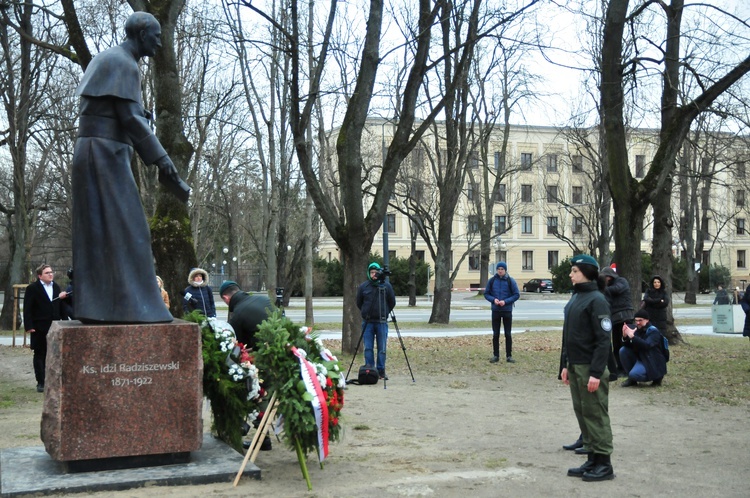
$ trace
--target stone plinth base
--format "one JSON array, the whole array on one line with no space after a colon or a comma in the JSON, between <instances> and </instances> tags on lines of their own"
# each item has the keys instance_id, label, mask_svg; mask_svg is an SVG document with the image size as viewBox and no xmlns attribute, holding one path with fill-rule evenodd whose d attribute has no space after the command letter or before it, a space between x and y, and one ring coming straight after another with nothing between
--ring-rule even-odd
<instances>
[{"instance_id":1,"label":"stone plinth base","mask_svg":"<svg viewBox=\"0 0 750 498\"><path fill-rule=\"evenodd\" d=\"M41 437L50 456L59 462L189 452L201 448L203 427L202 418L202 379L203 373L201 335L198 324L177 320L173 323L126 325L84 325L77 321L56 321L49 332L44 405L41 428Z\"/></svg>"}]
</instances>

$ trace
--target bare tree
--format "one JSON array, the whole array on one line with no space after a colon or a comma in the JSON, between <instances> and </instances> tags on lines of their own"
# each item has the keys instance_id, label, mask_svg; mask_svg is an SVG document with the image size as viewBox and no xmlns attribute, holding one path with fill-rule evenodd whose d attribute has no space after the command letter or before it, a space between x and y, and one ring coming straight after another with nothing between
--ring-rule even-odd
<instances>
[{"instance_id":1,"label":"bare tree","mask_svg":"<svg viewBox=\"0 0 750 498\"><path fill-rule=\"evenodd\" d=\"M13 284L28 282L31 274L29 259L33 230L40 212L47 209L48 197L40 186L44 179L47 163L43 156L34 158L29 149L32 136L39 131L39 123L47 109L46 93L51 91L52 75L55 61L51 59L50 54L33 43L35 36L34 15L36 8L30 3L0 2L0 61L2 68L0 79L0 95L3 101L4 120L8 127L0 136L0 147L6 147L12 162L12 179L10 183L12 198L0 204L0 211L4 215L10 253L9 263L5 271L7 275L3 308L0 318L0 327L10 329L13 318ZM54 38L45 38L44 43L54 44ZM49 29L43 36L54 34L54 29Z\"/></svg>"},{"instance_id":2,"label":"bare tree","mask_svg":"<svg viewBox=\"0 0 750 498\"><path fill-rule=\"evenodd\" d=\"M611 190L616 219L615 240L619 262L618 271L631 281L640 281L641 268L640 243L644 217L648 206L654 204L654 218L653 265L671 288L671 234L669 205L675 159L696 117L709 109L711 105L735 83L750 70L750 57L726 63L727 69L721 77L705 79L697 71L692 75L701 83L697 96L684 98L680 105L680 68L689 62L681 58L680 43L682 38L681 23L685 6L683 0L673 0L669 3L642 3L629 13L629 0L610 0L606 11L602 45L602 75L601 102ZM658 147L647 173L641 182L633 178L628 164L627 135L623 108L627 101L625 93L626 82L637 76L639 69L653 62L661 69L662 83L660 110L661 118ZM628 34L638 32L640 17L646 15L650 7L658 7L665 20L666 32L663 43L655 43L648 38L633 40L633 53L629 54L623 50ZM640 53L642 41L650 47L664 46L657 59ZM639 298L640 288L631 288L634 302ZM667 334L674 337L678 332L672 327Z\"/></svg>"},{"instance_id":3,"label":"bare tree","mask_svg":"<svg viewBox=\"0 0 750 498\"><path fill-rule=\"evenodd\" d=\"M382 223L400 163L414 147L445 104L445 99L435 104L432 110L417 127L415 111L425 74L431 69L428 58L433 26L441 14L447 19L451 10L446 2L438 1L420 0L418 4L419 17L412 29L416 36L411 41L414 49L400 105L395 114L398 121L377 184L377 188L366 213L361 185L363 160L361 147L362 137L381 61L380 48L384 10L382 0L371 0L354 91L349 97L336 143L338 175L341 187L343 213L338 210L336 202L331 200L312 165L311 150L306 140L306 134L326 64L338 2L332 1L320 40L315 72L303 78L301 55L308 53L303 49L305 41L296 2L290 3L290 30L275 26L283 33L285 44L292 56L290 70L292 99L291 120L298 160L310 192L323 222L341 250L345 270L344 281L344 325L342 335L344 350L351 351L355 345L355 331L359 331L358 314L354 300L354 292L357 286L376 232ZM470 39L461 49L464 53L461 64L467 64L476 39ZM249 2L243 2L247 7L273 23L272 18ZM473 8L477 9L482 2L475 0Z\"/></svg>"}]
</instances>

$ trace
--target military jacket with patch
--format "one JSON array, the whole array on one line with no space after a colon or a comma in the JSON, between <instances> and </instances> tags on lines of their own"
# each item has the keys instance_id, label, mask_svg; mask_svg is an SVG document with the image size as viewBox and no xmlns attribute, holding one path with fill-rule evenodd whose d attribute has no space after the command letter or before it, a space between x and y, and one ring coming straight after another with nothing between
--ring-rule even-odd
<instances>
[{"instance_id":1,"label":"military jacket with patch","mask_svg":"<svg viewBox=\"0 0 750 498\"><path fill-rule=\"evenodd\" d=\"M590 376L597 378L601 378L607 365L608 356L611 349L611 340L612 326L610 318L610 307L605 297L598 289L596 281L575 284L572 296L564 309L563 341L562 346L561 365L565 368L572 364L590 364Z\"/></svg>"}]
</instances>

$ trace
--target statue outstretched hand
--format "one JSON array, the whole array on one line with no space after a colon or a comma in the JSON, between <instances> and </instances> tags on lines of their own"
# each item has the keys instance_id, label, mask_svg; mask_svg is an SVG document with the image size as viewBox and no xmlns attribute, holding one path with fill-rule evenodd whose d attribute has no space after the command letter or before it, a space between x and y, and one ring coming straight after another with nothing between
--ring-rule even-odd
<instances>
[{"instance_id":1,"label":"statue outstretched hand","mask_svg":"<svg viewBox=\"0 0 750 498\"><path fill-rule=\"evenodd\" d=\"M180 200L185 203L188 201L191 188L180 178L176 168L171 160L168 156L164 156L159 159L155 163L159 170L159 182L163 184L168 190Z\"/></svg>"}]
</instances>

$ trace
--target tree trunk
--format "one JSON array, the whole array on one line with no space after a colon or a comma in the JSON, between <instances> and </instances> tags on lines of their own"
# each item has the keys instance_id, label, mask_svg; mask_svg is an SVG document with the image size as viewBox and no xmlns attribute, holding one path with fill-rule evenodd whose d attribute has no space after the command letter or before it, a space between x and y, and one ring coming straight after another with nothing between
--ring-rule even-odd
<instances>
[{"instance_id":1,"label":"tree trunk","mask_svg":"<svg viewBox=\"0 0 750 498\"><path fill-rule=\"evenodd\" d=\"M681 341L681 335L675 326L673 312L673 286L672 281L673 259L671 249L672 220L671 203L672 182L671 177L666 181L660 196L656 196L653 205L654 215L652 266L654 274L658 274L662 279L669 297L669 303L667 313L667 330L663 332L671 344Z\"/></svg>"},{"instance_id":2,"label":"tree trunk","mask_svg":"<svg viewBox=\"0 0 750 498\"><path fill-rule=\"evenodd\" d=\"M368 265L369 247L365 250L363 244L354 243L351 251L342 251L344 272L343 320L342 341L342 351L352 355L358 353L355 349L360 341L362 326L361 314L356 304L356 292L358 287L366 279Z\"/></svg>"},{"instance_id":3,"label":"tree trunk","mask_svg":"<svg viewBox=\"0 0 750 498\"><path fill-rule=\"evenodd\" d=\"M450 263L451 239L452 233L451 227L452 223L452 216L449 223L444 223L441 221L438 233L437 248L437 257L435 261L435 275L434 296L432 310L428 323L433 323L448 324L450 319L450 309L452 297L452 285L450 275L451 272Z\"/></svg>"}]
</instances>

